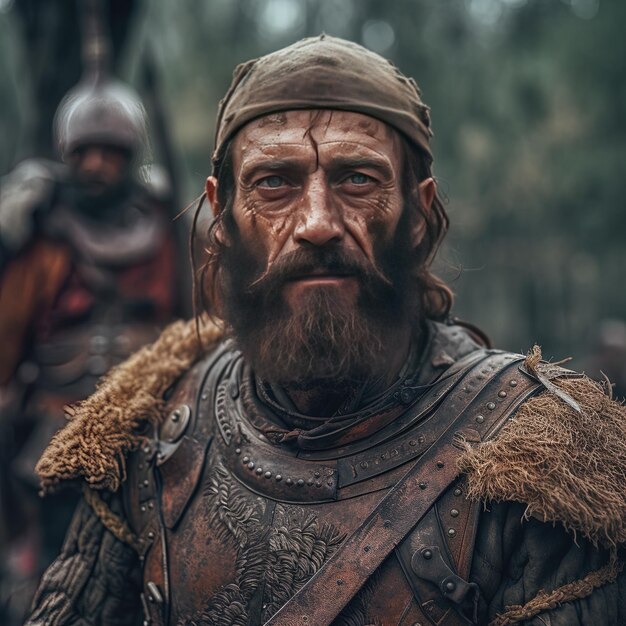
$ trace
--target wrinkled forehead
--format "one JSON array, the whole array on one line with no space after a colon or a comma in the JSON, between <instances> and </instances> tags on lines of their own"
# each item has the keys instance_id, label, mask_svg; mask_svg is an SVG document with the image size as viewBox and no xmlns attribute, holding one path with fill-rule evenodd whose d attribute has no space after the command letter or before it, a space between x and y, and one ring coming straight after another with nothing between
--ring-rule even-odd
<instances>
[{"instance_id":1,"label":"wrinkled forehead","mask_svg":"<svg viewBox=\"0 0 626 626\"><path fill-rule=\"evenodd\" d=\"M237 133L232 142L232 150L233 160L236 167L249 158L264 155L270 157L279 153L313 150L317 153L323 147L342 152L365 153L372 152L389 157L397 157L400 149L400 139L397 131L382 121L361 113L320 109L312 109L273 113L248 123Z\"/></svg>"}]
</instances>

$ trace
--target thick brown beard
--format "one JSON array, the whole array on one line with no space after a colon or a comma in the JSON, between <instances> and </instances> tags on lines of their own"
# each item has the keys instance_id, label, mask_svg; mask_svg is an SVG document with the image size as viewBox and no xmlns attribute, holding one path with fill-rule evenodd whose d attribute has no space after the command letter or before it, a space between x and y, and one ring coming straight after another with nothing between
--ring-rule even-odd
<instances>
[{"instance_id":1,"label":"thick brown beard","mask_svg":"<svg viewBox=\"0 0 626 626\"><path fill-rule=\"evenodd\" d=\"M224 315L244 356L257 375L271 382L286 386L304 388L322 385L357 384L370 380L383 380L387 375L387 351L399 349L393 335L395 330L418 318L418 298L410 284L410 246L407 235L408 229L401 219L394 238L376 253L376 266L366 266L336 247L302 249L290 254L264 274L258 271L264 264L255 258L242 243L236 230L230 237L230 244L224 253L219 274ZM294 313L284 300L283 289L288 280L321 266L338 273L350 273L358 279L360 293L355 307L335 297L336 291L331 287L319 287L312 291Z\"/></svg>"},{"instance_id":2,"label":"thick brown beard","mask_svg":"<svg viewBox=\"0 0 626 626\"><path fill-rule=\"evenodd\" d=\"M303 388L339 382L354 383L374 377L383 348L380 330L372 321L367 319L355 307L339 306L331 289L321 287L315 290L297 311L274 323L259 326L249 334L238 334L242 350L246 354L254 369L261 377L282 385Z\"/></svg>"}]
</instances>

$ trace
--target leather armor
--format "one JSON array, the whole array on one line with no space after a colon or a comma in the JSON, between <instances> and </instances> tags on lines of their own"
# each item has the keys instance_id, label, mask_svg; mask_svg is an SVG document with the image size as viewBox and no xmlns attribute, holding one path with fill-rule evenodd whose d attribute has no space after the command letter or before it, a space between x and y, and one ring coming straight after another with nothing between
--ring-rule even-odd
<instances>
[{"instance_id":1,"label":"leather armor","mask_svg":"<svg viewBox=\"0 0 626 626\"><path fill-rule=\"evenodd\" d=\"M262 399L257 383L233 344L228 340L190 371L169 393L167 417L157 431L147 430L140 448L130 457L124 495L127 518L145 546L142 551L144 624L201 625L264 624L325 564L346 538L353 533L387 493L451 425L462 422L466 436L484 440L492 436L522 403L542 386L524 370L522 356L481 348L462 327L429 323L428 340L419 369L392 389L391 402L362 410L357 419L301 446L272 430L272 406ZM468 580L480 506L465 499L463 478L455 479L337 617L333 624L453 625L474 623L480 590ZM304 624L317 624L314 614L301 616ZM443 454L436 467L450 461Z\"/></svg>"}]
</instances>

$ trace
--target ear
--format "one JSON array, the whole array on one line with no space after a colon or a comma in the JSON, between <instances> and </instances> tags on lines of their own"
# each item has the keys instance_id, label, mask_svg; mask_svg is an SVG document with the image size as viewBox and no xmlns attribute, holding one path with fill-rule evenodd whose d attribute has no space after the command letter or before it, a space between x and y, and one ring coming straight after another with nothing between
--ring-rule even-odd
<instances>
[{"instance_id":1,"label":"ear","mask_svg":"<svg viewBox=\"0 0 626 626\"><path fill-rule=\"evenodd\" d=\"M418 183L418 192L421 209L421 213L425 215L429 214L436 195L437 187L434 178L430 177ZM423 238L426 231L426 221L420 213L411 233L412 243L414 247L419 246Z\"/></svg>"},{"instance_id":2,"label":"ear","mask_svg":"<svg viewBox=\"0 0 626 626\"><path fill-rule=\"evenodd\" d=\"M214 217L218 217L217 216L221 210L221 206L217 200L217 179L213 176L209 176L206 180L205 188L207 199L211 207Z\"/></svg>"}]
</instances>

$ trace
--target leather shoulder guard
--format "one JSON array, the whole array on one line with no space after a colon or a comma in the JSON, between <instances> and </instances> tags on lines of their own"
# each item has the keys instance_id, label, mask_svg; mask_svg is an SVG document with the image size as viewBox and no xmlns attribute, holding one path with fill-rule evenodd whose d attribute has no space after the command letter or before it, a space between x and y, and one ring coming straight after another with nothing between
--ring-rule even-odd
<instances>
[{"instance_id":1,"label":"leather shoulder guard","mask_svg":"<svg viewBox=\"0 0 626 626\"><path fill-rule=\"evenodd\" d=\"M163 525L168 528L174 528L179 520L196 487L202 473L206 451L212 439L212 420L207 419L206 408L214 403L215 381L230 361L232 352L227 341L197 364L177 383L167 401L164 412L166 418L156 427L152 427L144 434L142 443L129 460L129 478L125 492L126 509L135 532L142 538L151 530L157 499L160 495Z\"/></svg>"},{"instance_id":2,"label":"leather shoulder guard","mask_svg":"<svg viewBox=\"0 0 626 626\"><path fill-rule=\"evenodd\" d=\"M569 530L581 533L593 543L611 546L626 541L626 498L622 479L626 472L626 406L612 400L599 383L546 363L538 363L532 374L549 381L544 390L524 403L495 439L467 451L460 461L460 465L468 480L468 494L472 499L484 501L516 501L527 505L526 513L544 521L561 523Z\"/></svg>"}]
</instances>

